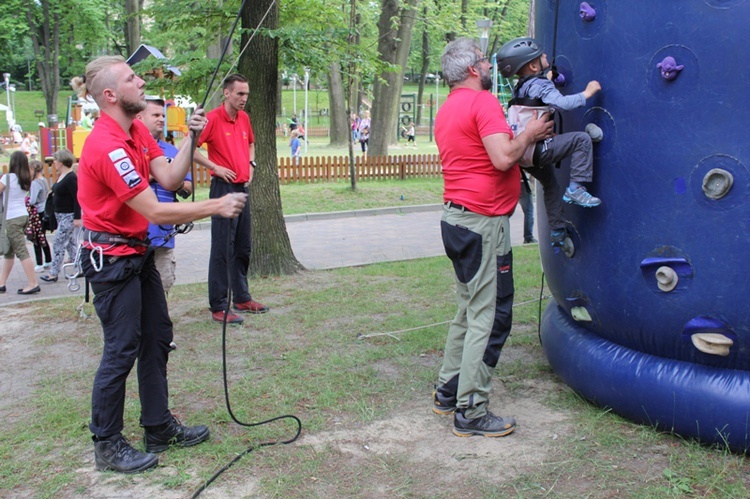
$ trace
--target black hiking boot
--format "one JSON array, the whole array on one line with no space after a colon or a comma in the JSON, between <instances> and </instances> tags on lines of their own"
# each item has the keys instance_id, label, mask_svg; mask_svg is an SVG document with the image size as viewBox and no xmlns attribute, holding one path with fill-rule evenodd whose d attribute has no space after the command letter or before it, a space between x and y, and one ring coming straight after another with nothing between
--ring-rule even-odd
<instances>
[{"instance_id":1,"label":"black hiking boot","mask_svg":"<svg viewBox=\"0 0 750 499\"><path fill-rule=\"evenodd\" d=\"M94 437L95 453L95 463L96 469L100 471L109 470L121 473L130 474L145 471L158 465L159 459L157 455L150 453L145 453L138 451L132 447L126 438L119 434L103 439L99 439Z\"/></svg>"},{"instance_id":2,"label":"black hiking boot","mask_svg":"<svg viewBox=\"0 0 750 499\"><path fill-rule=\"evenodd\" d=\"M172 416L172 420L161 427L145 427L144 438L144 443L147 451L158 453L167 450L170 445L174 445L182 447L188 447L196 445L208 439L210 435L209 429L203 425L191 427L184 426L176 417Z\"/></svg>"},{"instance_id":3,"label":"black hiking boot","mask_svg":"<svg viewBox=\"0 0 750 499\"><path fill-rule=\"evenodd\" d=\"M510 417L498 417L489 411L483 416L479 418L471 419L466 418L462 411L456 411L454 415L454 424L453 433L460 437L469 437L473 435L479 435L487 437L500 437L505 436L513 432L516 427L516 422L514 418Z\"/></svg>"}]
</instances>

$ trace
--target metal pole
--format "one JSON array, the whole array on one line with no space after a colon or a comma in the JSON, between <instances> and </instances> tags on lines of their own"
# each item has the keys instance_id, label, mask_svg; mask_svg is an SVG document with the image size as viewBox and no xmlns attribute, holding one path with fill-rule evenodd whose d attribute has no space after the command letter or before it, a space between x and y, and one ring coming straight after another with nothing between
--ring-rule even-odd
<instances>
[{"instance_id":1,"label":"metal pole","mask_svg":"<svg viewBox=\"0 0 750 499\"><path fill-rule=\"evenodd\" d=\"M492 20L485 19L483 20L477 20L476 25L479 31L479 42L482 53L486 56L486 51L488 46L489 36L489 31L493 24Z\"/></svg>"},{"instance_id":2,"label":"metal pole","mask_svg":"<svg viewBox=\"0 0 750 499\"><path fill-rule=\"evenodd\" d=\"M431 143L433 140L433 134L434 114L434 110L435 106L433 106L433 97L431 94L430 99L430 118L429 135L429 139Z\"/></svg>"},{"instance_id":3,"label":"metal pole","mask_svg":"<svg viewBox=\"0 0 750 499\"><path fill-rule=\"evenodd\" d=\"M6 93L7 104L6 119L8 123L9 131L11 126L10 122L12 118L12 113L10 103L10 92L9 83L10 73L3 73L4 80Z\"/></svg>"},{"instance_id":4,"label":"metal pole","mask_svg":"<svg viewBox=\"0 0 750 499\"><path fill-rule=\"evenodd\" d=\"M297 110L296 95L296 89L297 75L293 73L292 77L293 87L293 99L294 103L293 104L293 113L296 117Z\"/></svg>"},{"instance_id":5,"label":"metal pole","mask_svg":"<svg viewBox=\"0 0 750 499\"><path fill-rule=\"evenodd\" d=\"M305 125L305 137L304 139L305 153L307 153L308 147L309 125L309 118L308 120L309 112L308 90L309 84L309 78L310 70L309 66L304 68L305 74L305 117L304 121Z\"/></svg>"},{"instance_id":6,"label":"metal pole","mask_svg":"<svg viewBox=\"0 0 750 499\"><path fill-rule=\"evenodd\" d=\"M438 74L436 72L435 79L436 88L435 105L435 112L437 112L438 103L439 99L439 84L440 78Z\"/></svg>"}]
</instances>

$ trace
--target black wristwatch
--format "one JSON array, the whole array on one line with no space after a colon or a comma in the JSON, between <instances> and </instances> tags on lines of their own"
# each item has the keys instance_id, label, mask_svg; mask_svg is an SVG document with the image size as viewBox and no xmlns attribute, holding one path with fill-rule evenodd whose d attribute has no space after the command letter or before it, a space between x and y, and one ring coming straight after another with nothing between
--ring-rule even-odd
<instances>
[{"instance_id":1,"label":"black wristwatch","mask_svg":"<svg viewBox=\"0 0 750 499\"><path fill-rule=\"evenodd\" d=\"M257 167L257 163L253 160L252 161L251 159L250 164L253 168L256 168Z\"/></svg>"}]
</instances>

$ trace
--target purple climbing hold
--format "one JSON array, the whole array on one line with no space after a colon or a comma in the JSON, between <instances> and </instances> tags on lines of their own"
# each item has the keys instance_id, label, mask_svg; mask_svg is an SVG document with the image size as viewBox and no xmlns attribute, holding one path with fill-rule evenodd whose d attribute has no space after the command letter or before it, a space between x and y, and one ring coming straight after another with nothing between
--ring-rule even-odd
<instances>
[{"instance_id":1,"label":"purple climbing hold","mask_svg":"<svg viewBox=\"0 0 750 499\"><path fill-rule=\"evenodd\" d=\"M595 9L587 2L581 2L579 10L579 14L581 18L585 22L591 22L595 20L597 14Z\"/></svg>"},{"instance_id":2,"label":"purple climbing hold","mask_svg":"<svg viewBox=\"0 0 750 499\"><path fill-rule=\"evenodd\" d=\"M684 68L684 65L678 65L673 57L667 56L661 62L657 64L657 68L661 70L661 76L665 79L670 81L675 79Z\"/></svg>"},{"instance_id":3,"label":"purple climbing hold","mask_svg":"<svg viewBox=\"0 0 750 499\"><path fill-rule=\"evenodd\" d=\"M554 78L553 81L556 87L561 87L565 86L566 81L565 77L562 73L558 73Z\"/></svg>"}]
</instances>

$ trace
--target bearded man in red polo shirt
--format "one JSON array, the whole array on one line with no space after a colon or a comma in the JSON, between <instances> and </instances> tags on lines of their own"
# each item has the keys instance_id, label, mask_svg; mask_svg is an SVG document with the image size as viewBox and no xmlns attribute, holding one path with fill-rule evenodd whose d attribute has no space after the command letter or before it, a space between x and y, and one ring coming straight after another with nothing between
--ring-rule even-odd
<instances>
[{"instance_id":1,"label":"bearded man in red polo shirt","mask_svg":"<svg viewBox=\"0 0 750 499\"><path fill-rule=\"evenodd\" d=\"M444 78L451 90L436 116L435 134L444 176L444 208L441 224L441 233L446 253L453 263L456 277L456 295L458 310L448 332L442 366L433 399L435 414L454 415L453 433L458 436L502 437L515 431L515 418L497 416L488 410L491 378L512 325L512 309L514 290L509 218L518 202L520 191L520 175L517 163L529 145L551 136L553 123L533 118L523 133L515 136L508 125L498 99L488 91L492 84L490 73L492 67L475 40L461 37L447 45L441 59Z\"/></svg>"},{"instance_id":2,"label":"bearded man in red polo shirt","mask_svg":"<svg viewBox=\"0 0 750 499\"><path fill-rule=\"evenodd\" d=\"M146 126L135 118L146 106L143 81L120 56L103 56L87 64L85 79L77 78L72 83L82 97L92 96L101 110L101 116L84 144L78 168L78 200L82 209L83 233L82 268L95 294L94 305L103 329L103 353L92 391L92 415L89 427L93 435L96 469L128 473L140 472L158 465L158 454L172 445L185 447L198 444L210 437L207 426L186 427L170 413L168 401L167 364L173 333L164 291L147 238L148 221L157 224L181 224L212 215L235 218L246 205L247 196L240 193L196 203L160 203L149 185L149 174L168 190L180 188L191 163L190 140L186 140L170 164ZM140 425L144 427L145 453L134 449L122 434L127 377L136 361L141 407ZM189 128L199 134L206 122L201 109L191 117Z\"/></svg>"},{"instance_id":3,"label":"bearded man in red polo shirt","mask_svg":"<svg viewBox=\"0 0 750 499\"><path fill-rule=\"evenodd\" d=\"M249 86L246 78L238 73L226 77L223 84L224 103L207 114L208 123L200 138L200 143L208 144L208 160L196 152L196 161L211 170L210 198L214 199L229 193L248 193L255 165L255 151L254 136L249 116L244 110L249 94ZM214 215L211 220L212 240L208 276L209 307L213 321L223 322L225 313L228 323L240 324L244 319L235 312L260 314L269 311L268 307L252 299L249 289L247 276L251 251L251 219L250 202L239 216L233 220ZM232 294L234 298L234 312L229 309L227 268L231 274ZM231 238L232 251L227 251L227 237Z\"/></svg>"}]
</instances>

